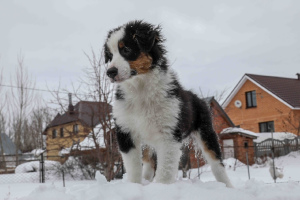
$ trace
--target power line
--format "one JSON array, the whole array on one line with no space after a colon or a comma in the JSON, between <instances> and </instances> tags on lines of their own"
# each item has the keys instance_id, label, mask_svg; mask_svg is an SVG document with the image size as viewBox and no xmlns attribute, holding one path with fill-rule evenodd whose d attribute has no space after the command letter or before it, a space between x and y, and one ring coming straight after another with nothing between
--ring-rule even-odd
<instances>
[{"instance_id":1,"label":"power line","mask_svg":"<svg viewBox=\"0 0 300 200\"><path fill-rule=\"evenodd\" d=\"M53 89L53 91L42 89L32 88L24 87L22 88L28 90L32 90L46 92L52 92L63 93L67 93L69 92L64 92L54 91ZM17 89L21 89L22 87L18 86L8 85L0 84L0 86L8 87Z\"/></svg>"},{"instance_id":2,"label":"power line","mask_svg":"<svg viewBox=\"0 0 300 200\"><path fill-rule=\"evenodd\" d=\"M72 92L66 92L51 90L42 89L32 88L24 87L22 88L28 90L32 90L36 91L45 92L55 93L68 94ZM17 86L10 85L0 84L0 86L12 88L19 89L20 89L23 87ZM76 93L76 95L85 95L86 97L86 94L80 94Z\"/></svg>"}]
</instances>

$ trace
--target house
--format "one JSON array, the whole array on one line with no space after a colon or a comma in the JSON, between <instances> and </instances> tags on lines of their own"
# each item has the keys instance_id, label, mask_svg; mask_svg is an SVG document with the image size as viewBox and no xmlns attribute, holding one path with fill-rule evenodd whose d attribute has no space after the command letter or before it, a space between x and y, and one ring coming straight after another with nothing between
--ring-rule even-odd
<instances>
[{"instance_id":1,"label":"house","mask_svg":"<svg viewBox=\"0 0 300 200\"><path fill-rule=\"evenodd\" d=\"M51 160L56 160L61 161L61 150L77 145L83 141L92 132L94 127L99 124L106 125L102 123L108 121L109 121L110 115L112 109L111 105L104 102L98 102L82 101L78 102L74 107L72 104L71 97L69 94L69 104L68 109L65 113L61 114L58 113L44 131L43 134L47 136L46 143L47 158ZM102 128L106 129L105 127Z\"/></svg>"},{"instance_id":2,"label":"house","mask_svg":"<svg viewBox=\"0 0 300 200\"><path fill-rule=\"evenodd\" d=\"M267 132L290 132L299 136L300 128L300 74L298 73L296 78L290 78L270 76L250 74L245 74L238 83L226 99L222 105L231 120L239 127L256 133Z\"/></svg>"},{"instance_id":3,"label":"house","mask_svg":"<svg viewBox=\"0 0 300 200\"><path fill-rule=\"evenodd\" d=\"M16 155L17 150L15 145L13 141L4 133L1 133L0 136L0 156L3 155L5 156ZM22 154L23 153L19 150L18 149L18 154Z\"/></svg>"}]
</instances>

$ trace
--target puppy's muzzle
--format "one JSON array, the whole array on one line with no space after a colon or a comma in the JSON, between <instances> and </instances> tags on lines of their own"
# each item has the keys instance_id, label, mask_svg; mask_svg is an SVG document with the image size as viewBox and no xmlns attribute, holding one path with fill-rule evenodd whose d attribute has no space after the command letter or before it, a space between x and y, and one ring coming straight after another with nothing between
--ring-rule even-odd
<instances>
[{"instance_id":1,"label":"puppy's muzzle","mask_svg":"<svg viewBox=\"0 0 300 200\"><path fill-rule=\"evenodd\" d=\"M114 79L118 74L118 68L114 67L112 67L108 69L107 72L107 76L114 80Z\"/></svg>"}]
</instances>

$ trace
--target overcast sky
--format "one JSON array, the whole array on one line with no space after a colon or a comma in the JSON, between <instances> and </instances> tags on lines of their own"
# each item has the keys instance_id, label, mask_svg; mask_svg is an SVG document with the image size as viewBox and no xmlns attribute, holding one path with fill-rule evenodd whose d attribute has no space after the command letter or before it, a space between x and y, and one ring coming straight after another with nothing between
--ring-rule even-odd
<instances>
[{"instance_id":1,"label":"overcast sky","mask_svg":"<svg viewBox=\"0 0 300 200\"><path fill-rule=\"evenodd\" d=\"M205 93L219 91L229 88L228 94L245 73L249 73L296 78L296 73L300 73L300 1L296 0L292 1L287 0L211 1L203 0L191 1L185 0L178 3L174 0L156 1L151 0L145 1L137 0L133 1L65 0L42 1L22 0L17 1L9 0L0 0L0 66L3 70L4 83L9 83L9 78L17 64L17 56L22 52L25 65L36 80L36 88L45 89L47 85L55 89L60 79L63 87L67 86L72 82L78 81L83 69L87 66L88 62L83 52L89 52L91 47L97 50L101 49L108 31L131 20L141 19L154 24L162 24L163 34L167 40L166 45L170 62L180 78L182 85L186 88L198 92L200 86Z\"/></svg>"}]
</instances>

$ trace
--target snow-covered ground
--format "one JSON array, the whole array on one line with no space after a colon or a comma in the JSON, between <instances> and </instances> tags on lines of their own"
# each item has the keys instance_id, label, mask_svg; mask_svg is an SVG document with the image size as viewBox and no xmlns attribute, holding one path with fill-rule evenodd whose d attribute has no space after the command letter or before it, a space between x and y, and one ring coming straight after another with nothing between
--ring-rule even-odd
<instances>
[{"instance_id":1,"label":"snow-covered ground","mask_svg":"<svg viewBox=\"0 0 300 200\"><path fill-rule=\"evenodd\" d=\"M190 179L185 179L181 178L181 170L178 174L178 179L174 184L166 185L158 183L151 183L144 181L143 184L136 184L127 182L126 177L122 180L116 180L108 183L102 175L97 174L96 181L67 181L65 189L62 182L49 182L44 184L34 183L20 183L0 184L0 199L10 200L14 199L27 200L52 200L56 199L71 200L94 200L103 199L118 200L127 199L133 200L146 199L169 200L185 199L189 200L196 199L241 200L284 200L282 199L296 200L300 200L300 175L299 171L300 167L300 151L275 159L276 166L283 170L284 178L278 179L276 185L271 177L268 165L262 166L254 165L250 167L250 173L251 179L248 181L248 171L245 165L238 163L236 169L234 170L235 159L228 159L225 161L227 172L235 187L234 189L226 188L224 184L215 181L209 166L203 166L200 170L200 181L197 177L198 171L197 169L192 170L190 174Z\"/></svg>"}]
</instances>

